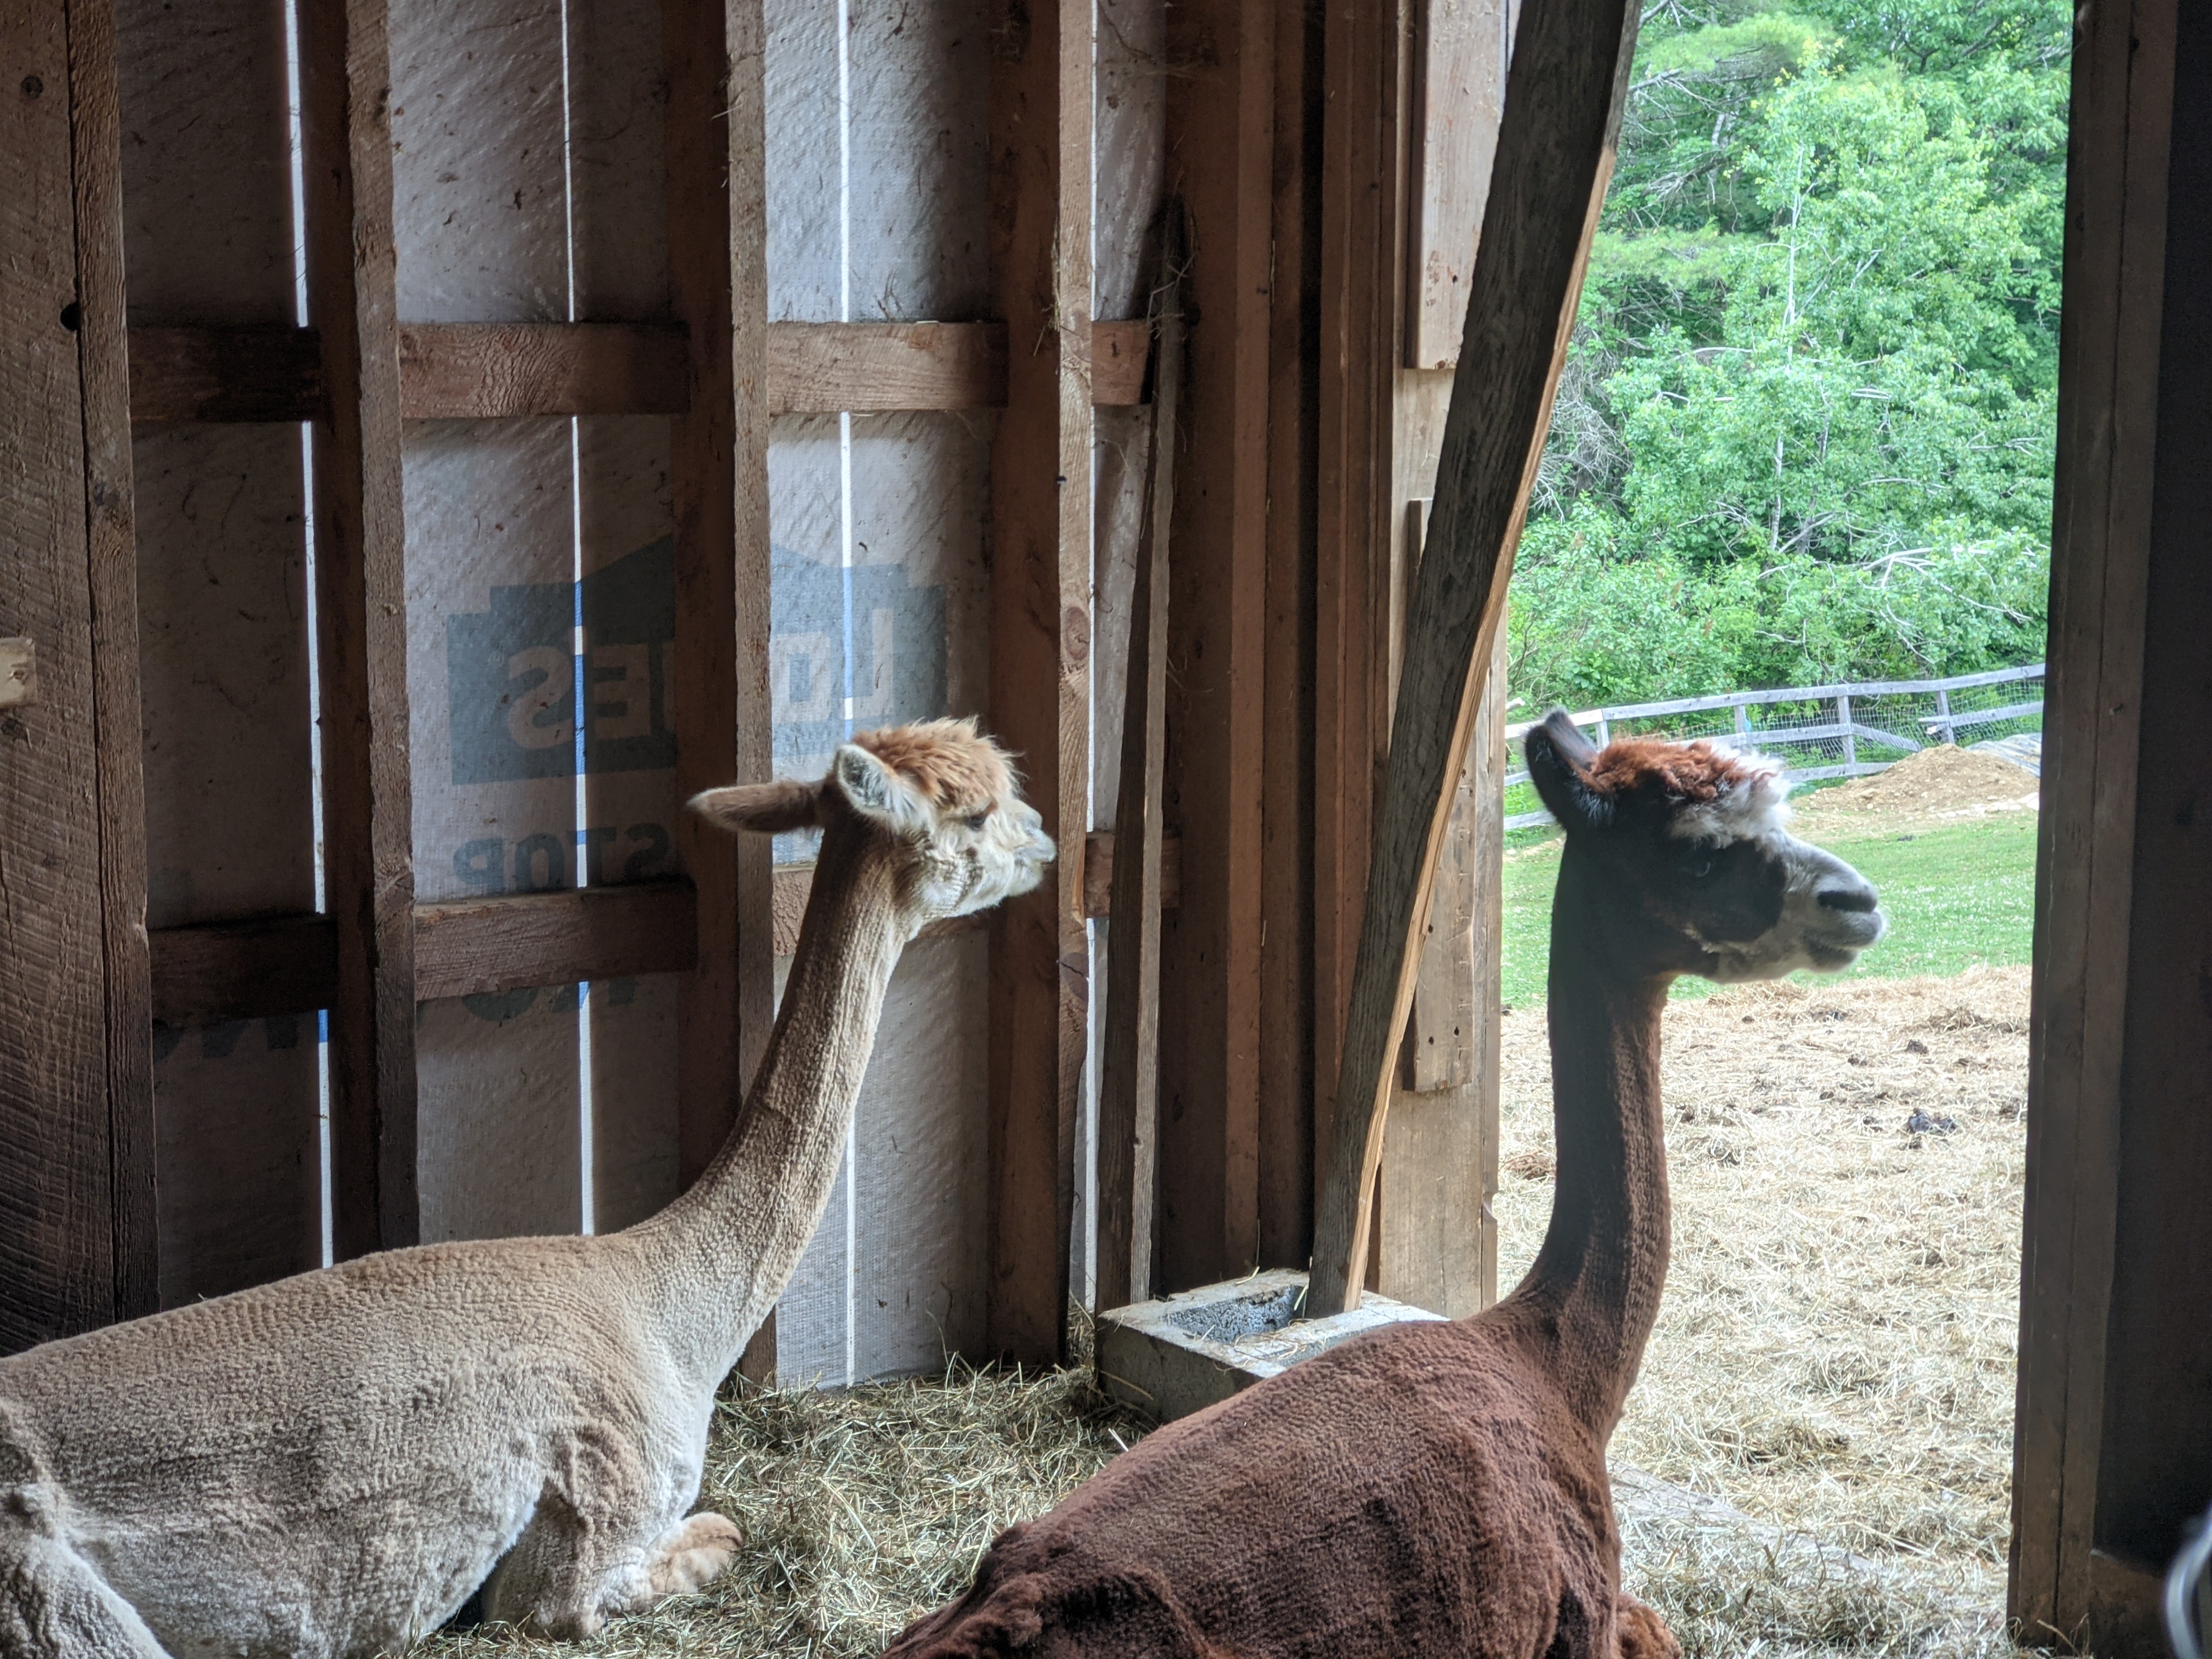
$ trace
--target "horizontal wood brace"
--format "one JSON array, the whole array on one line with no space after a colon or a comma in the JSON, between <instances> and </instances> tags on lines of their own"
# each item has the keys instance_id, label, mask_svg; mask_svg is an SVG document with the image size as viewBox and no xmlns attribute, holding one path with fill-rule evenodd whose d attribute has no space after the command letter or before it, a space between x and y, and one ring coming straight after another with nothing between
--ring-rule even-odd
<instances>
[{"instance_id":1,"label":"horizontal wood brace","mask_svg":"<svg viewBox=\"0 0 2212 1659\"><path fill-rule=\"evenodd\" d=\"M678 323L404 324L398 331L402 416L408 419L483 419L618 414L682 414L688 409L686 331ZM772 324L768 330L768 380L770 413L890 412L1003 406L1006 395L1007 340L1003 322L958 323ZM317 418L325 403L319 340L314 329L141 326L130 330L131 405L133 423L298 422ZM1093 403L1103 407L1144 401L1148 324L1142 320L1093 325Z\"/></svg>"},{"instance_id":2,"label":"horizontal wood brace","mask_svg":"<svg viewBox=\"0 0 2212 1659\"><path fill-rule=\"evenodd\" d=\"M416 998L423 1000L589 981L688 971L696 965L696 897L690 880L681 878L567 890L419 903L414 908ZM298 1012L331 1006L337 979L335 928L323 915L296 914L160 929L151 933L152 1016L167 1024L204 1024ZM774 878L775 952L785 956L795 950L814 869L805 865L778 868ZM1083 882L1086 914L1095 920L1109 914L1114 836L1097 832L1087 838ZM1179 898L1179 840L1170 836L1163 842L1163 907L1173 908ZM934 937L983 925L980 915L932 925L921 937Z\"/></svg>"}]
</instances>

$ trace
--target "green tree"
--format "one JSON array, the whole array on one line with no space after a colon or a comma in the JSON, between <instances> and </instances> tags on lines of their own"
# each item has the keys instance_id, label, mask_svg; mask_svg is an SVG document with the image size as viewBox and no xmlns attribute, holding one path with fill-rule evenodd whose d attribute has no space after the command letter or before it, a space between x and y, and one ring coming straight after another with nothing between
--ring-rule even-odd
<instances>
[{"instance_id":1,"label":"green tree","mask_svg":"<svg viewBox=\"0 0 2212 1659\"><path fill-rule=\"evenodd\" d=\"M2068 11L2045 0L1818 1L1793 9L1742 5L1727 14L1662 5L1639 46L1623 143L1516 578L1511 639L1514 690L1532 701L1610 702L1819 678L1953 672L2030 659L2041 650L2053 430Z\"/></svg>"}]
</instances>

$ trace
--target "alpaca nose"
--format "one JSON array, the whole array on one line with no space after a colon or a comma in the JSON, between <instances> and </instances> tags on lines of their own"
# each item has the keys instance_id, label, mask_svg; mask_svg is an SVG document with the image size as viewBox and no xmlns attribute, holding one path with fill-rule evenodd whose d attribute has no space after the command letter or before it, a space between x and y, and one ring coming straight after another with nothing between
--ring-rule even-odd
<instances>
[{"instance_id":1,"label":"alpaca nose","mask_svg":"<svg viewBox=\"0 0 2212 1659\"><path fill-rule=\"evenodd\" d=\"M1817 902L1824 909L1854 914L1870 913L1877 908L1877 893L1870 884L1855 876L1849 884L1832 881L1818 890Z\"/></svg>"}]
</instances>

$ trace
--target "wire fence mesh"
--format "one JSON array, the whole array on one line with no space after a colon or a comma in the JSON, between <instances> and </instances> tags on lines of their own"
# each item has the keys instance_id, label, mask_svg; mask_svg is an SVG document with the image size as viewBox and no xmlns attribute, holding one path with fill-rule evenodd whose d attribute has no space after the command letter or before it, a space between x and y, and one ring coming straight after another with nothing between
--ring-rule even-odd
<instances>
[{"instance_id":1,"label":"wire fence mesh","mask_svg":"<svg viewBox=\"0 0 2212 1659\"><path fill-rule=\"evenodd\" d=\"M1595 709L1571 716L1600 746L1619 736L1650 736L1677 740L1711 738L1780 760L1793 783L1876 773L1925 747L1950 742L1970 746L2040 736L2045 665L2040 664L1930 680L1876 682L1747 691ZM1515 768L1505 776L1507 830L1551 823L1522 768ZM1509 745L1529 728L1525 724L1508 727Z\"/></svg>"}]
</instances>

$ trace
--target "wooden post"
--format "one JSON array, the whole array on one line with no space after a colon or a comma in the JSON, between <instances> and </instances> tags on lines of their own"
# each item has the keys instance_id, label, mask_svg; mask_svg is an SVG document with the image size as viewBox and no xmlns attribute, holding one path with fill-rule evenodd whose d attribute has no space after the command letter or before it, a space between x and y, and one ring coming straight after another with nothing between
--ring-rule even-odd
<instances>
[{"instance_id":1,"label":"wooden post","mask_svg":"<svg viewBox=\"0 0 2212 1659\"><path fill-rule=\"evenodd\" d=\"M1163 789L1164 781L1169 598L1175 466L1185 339L1180 289L1187 248L1181 203L1170 198L1163 217L1159 276L1151 296L1156 326L1153 432L1146 492L1146 522L1139 543L1130 614L1129 653L1112 881L1113 927L1097 1105L1097 1306L1108 1310L1150 1296L1157 1163Z\"/></svg>"},{"instance_id":2,"label":"wooden post","mask_svg":"<svg viewBox=\"0 0 2212 1659\"><path fill-rule=\"evenodd\" d=\"M1061 1352L1073 1218L1074 1138L1087 1021L1087 933L1081 894L1087 799L1091 491L1090 261L1092 9L1088 0L994 0L990 81L991 247L994 304L1008 331L1007 399L992 447L993 550L989 704L992 731L1021 757L1030 796L1060 853L1042 886L994 913L990 971L988 1347L1030 1364L1050 1361Z\"/></svg>"},{"instance_id":3,"label":"wooden post","mask_svg":"<svg viewBox=\"0 0 2212 1659\"><path fill-rule=\"evenodd\" d=\"M11 392L0 426L11 483L0 495L0 635L30 642L37 677L0 716L0 954L12 967L0 980L0 1138L12 1151L0 1164L0 1353L152 1310L155 1282L149 993L143 924L144 874L118 139L112 12L100 3L13 9L0 17L9 74L0 94L0 152L10 182L0 202L8 258L0 263L0 380Z\"/></svg>"},{"instance_id":4,"label":"wooden post","mask_svg":"<svg viewBox=\"0 0 2212 1659\"><path fill-rule=\"evenodd\" d=\"M93 726L100 844L114 1317L130 1319L159 1306L149 963L145 920L147 899L146 820L141 755L140 675L114 8L112 0L73 0L69 8L69 73L80 323L77 331L84 460L83 496L92 646Z\"/></svg>"},{"instance_id":5,"label":"wooden post","mask_svg":"<svg viewBox=\"0 0 2212 1659\"><path fill-rule=\"evenodd\" d=\"M2027 1641L2062 1640L2112 1652L2112 1626L2139 1622L2126 1571L2100 1550L2100 1498L2108 1433L2124 1115L2129 1076L2176 1035L2141 1028L2131 1013L2138 848L2148 843L2136 811L2145 722L2145 647L2155 509L2160 510L2161 332L2167 306L2169 182L2177 107L2176 0L2123 0L2085 12L2077 46L2069 155L2048 686L2043 757L2045 809L2039 822L2034 995L2032 1014L2022 1296L2008 1610ZM2185 986L2193 976L2172 960L2159 963L2154 977ZM2155 1638L2139 1632L2134 1651L2159 1651ZM2152 1418L2148 1432L2171 1436L2174 1421Z\"/></svg>"},{"instance_id":6,"label":"wooden post","mask_svg":"<svg viewBox=\"0 0 2212 1659\"><path fill-rule=\"evenodd\" d=\"M1401 20L1396 8L1333 0L1326 8L1319 265L1320 327L1315 592L1313 907L1314 1174L1316 1201L1328 1162L1359 920L1366 890L1376 772L1387 744L1389 706L1378 694L1388 655L1389 395L1376 365L1395 361L1390 320L1400 284L1389 251L1397 234Z\"/></svg>"},{"instance_id":7,"label":"wooden post","mask_svg":"<svg viewBox=\"0 0 2212 1659\"><path fill-rule=\"evenodd\" d=\"M671 422L676 503L676 708L678 798L732 781L767 781L772 769L769 681L770 544L769 520L764 26L761 0L663 0L662 25L670 86L666 133L670 264L676 315L689 329L687 411ZM726 1136L763 1052L774 1014L771 849L767 837L728 838L705 831L687 813L677 833L696 893L697 966L685 981L678 1018L679 1174L685 1185L698 1177ZM762 1379L774 1372L773 1316L744 1360L746 1375Z\"/></svg>"},{"instance_id":8,"label":"wooden post","mask_svg":"<svg viewBox=\"0 0 2212 1659\"><path fill-rule=\"evenodd\" d=\"M1419 964L1416 949L1452 799L1456 765L1472 736L1482 674L1502 614L1505 580L1545 434L1553 391L1573 322L1583 267L1610 173L1638 14L1620 0L1553 0L1525 20L1516 40L1498 151L1498 169L1470 289L1467 326L1439 467L1430 547L1413 589L1412 623L1345 1035L1330 1162L1319 1209L1309 1311L1325 1317L1357 1300L1355 1273L1366 1261L1374 1175L1382 1153L1383 1109Z\"/></svg>"},{"instance_id":9,"label":"wooden post","mask_svg":"<svg viewBox=\"0 0 2212 1659\"><path fill-rule=\"evenodd\" d=\"M1838 694L1836 699L1838 724L1841 729L1844 764L1847 769L1847 775L1855 775L1857 761L1855 731L1853 727L1851 701L1848 695Z\"/></svg>"},{"instance_id":10,"label":"wooden post","mask_svg":"<svg viewBox=\"0 0 2212 1659\"><path fill-rule=\"evenodd\" d=\"M1176 1288L1243 1274L1258 1264L1260 1201L1259 1093L1269 367L1276 0L1196 0L1168 11L1168 56L1197 68L1170 82L1167 111L1170 153L1185 158L1181 182L1191 221L1191 357L1185 481L1176 504L1176 542L1202 553L1177 562L1171 605L1168 793L1171 818L1182 835L1183 901L1166 928L1163 955L1159 1285Z\"/></svg>"},{"instance_id":11,"label":"wooden post","mask_svg":"<svg viewBox=\"0 0 2212 1659\"><path fill-rule=\"evenodd\" d=\"M409 726L390 118L390 66L385 0L303 0L299 14L309 315L320 337L328 406L313 436L321 681L325 886L337 940L337 984L330 1018L334 1249L340 1259L416 1243L418 1237Z\"/></svg>"},{"instance_id":12,"label":"wooden post","mask_svg":"<svg viewBox=\"0 0 2212 1659\"><path fill-rule=\"evenodd\" d=\"M1941 742L1946 744L1953 744L1956 743L1955 728L1950 721L1951 712L1948 689L1940 688L1935 693L1938 719L1936 728Z\"/></svg>"},{"instance_id":13,"label":"wooden post","mask_svg":"<svg viewBox=\"0 0 2212 1659\"><path fill-rule=\"evenodd\" d=\"M1273 207L1267 446L1263 801L1261 871L1258 1246L1261 1267L1301 1267L1310 1256L1315 1184L1313 959L1316 450L1320 341L1313 299L1320 293L1320 158L1324 116L1322 76L1324 6L1311 0L1279 12L1274 55Z\"/></svg>"}]
</instances>

